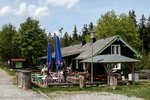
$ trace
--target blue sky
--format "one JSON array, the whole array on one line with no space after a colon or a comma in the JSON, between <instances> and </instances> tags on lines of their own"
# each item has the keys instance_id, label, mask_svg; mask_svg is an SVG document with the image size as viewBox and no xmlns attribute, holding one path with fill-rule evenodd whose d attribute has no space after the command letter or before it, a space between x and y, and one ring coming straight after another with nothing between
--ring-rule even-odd
<instances>
[{"instance_id":1,"label":"blue sky","mask_svg":"<svg viewBox=\"0 0 150 100\"><path fill-rule=\"evenodd\" d=\"M104 14L109 11L114 10L117 14L124 13L128 14L129 10L135 10L138 19L140 18L143 13L147 19L150 14L150 5L149 7L150 1L148 0L0 0L0 27L2 27L2 25L10 23L14 25L18 28L20 24L20 23L25 22L25 19L29 16L38 19L42 28L46 29L46 33L50 32L52 33L56 31L62 27L64 28L63 33L67 31L70 35L71 34L75 24L76 24L79 33L81 32L81 28L82 28L84 24L88 24L93 21L94 25L103 13Z\"/></svg>"}]
</instances>

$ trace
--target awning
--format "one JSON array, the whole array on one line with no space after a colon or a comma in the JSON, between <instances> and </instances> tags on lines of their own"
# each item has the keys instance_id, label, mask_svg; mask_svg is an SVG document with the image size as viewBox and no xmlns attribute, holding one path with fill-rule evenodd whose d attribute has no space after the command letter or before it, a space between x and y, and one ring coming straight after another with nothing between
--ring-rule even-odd
<instances>
[{"instance_id":1,"label":"awning","mask_svg":"<svg viewBox=\"0 0 150 100\"><path fill-rule=\"evenodd\" d=\"M27 61L23 58L12 58L11 61L14 62L20 62Z\"/></svg>"},{"instance_id":2,"label":"awning","mask_svg":"<svg viewBox=\"0 0 150 100\"><path fill-rule=\"evenodd\" d=\"M84 63L82 62L86 62L91 63L93 60L93 63L127 63L131 62L136 63L134 62L138 62L140 61L132 58L131 58L119 55L97 55L99 56L94 56L92 61L92 58L90 58L80 61L80 62Z\"/></svg>"}]
</instances>

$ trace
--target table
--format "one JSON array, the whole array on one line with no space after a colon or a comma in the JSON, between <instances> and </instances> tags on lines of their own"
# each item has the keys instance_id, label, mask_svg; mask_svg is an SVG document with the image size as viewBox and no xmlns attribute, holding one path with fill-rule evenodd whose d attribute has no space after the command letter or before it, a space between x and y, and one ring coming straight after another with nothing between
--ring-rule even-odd
<instances>
[{"instance_id":1,"label":"table","mask_svg":"<svg viewBox=\"0 0 150 100\"><path fill-rule=\"evenodd\" d=\"M32 74L31 77L33 82L42 83L45 79L47 76L47 75L36 74Z\"/></svg>"}]
</instances>

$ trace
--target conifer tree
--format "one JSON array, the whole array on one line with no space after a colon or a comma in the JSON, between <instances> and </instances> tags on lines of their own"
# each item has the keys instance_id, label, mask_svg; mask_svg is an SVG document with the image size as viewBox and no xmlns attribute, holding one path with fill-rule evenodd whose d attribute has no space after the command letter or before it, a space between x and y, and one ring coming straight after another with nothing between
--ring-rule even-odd
<instances>
[{"instance_id":1,"label":"conifer tree","mask_svg":"<svg viewBox=\"0 0 150 100\"><path fill-rule=\"evenodd\" d=\"M149 17L146 24L146 31L145 36L146 34L145 39L145 50L146 54L150 53L150 15Z\"/></svg>"},{"instance_id":2,"label":"conifer tree","mask_svg":"<svg viewBox=\"0 0 150 100\"><path fill-rule=\"evenodd\" d=\"M139 29L139 36L142 42L141 46L142 44L142 53L144 53L145 49L145 44L144 46L145 42L146 30L146 18L144 16L143 14L141 20L140 18Z\"/></svg>"},{"instance_id":3,"label":"conifer tree","mask_svg":"<svg viewBox=\"0 0 150 100\"><path fill-rule=\"evenodd\" d=\"M131 18L137 28L137 26L136 15L134 10L130 10L132 11L129 11L129 17Z\"/></svg>"}]
</instances>

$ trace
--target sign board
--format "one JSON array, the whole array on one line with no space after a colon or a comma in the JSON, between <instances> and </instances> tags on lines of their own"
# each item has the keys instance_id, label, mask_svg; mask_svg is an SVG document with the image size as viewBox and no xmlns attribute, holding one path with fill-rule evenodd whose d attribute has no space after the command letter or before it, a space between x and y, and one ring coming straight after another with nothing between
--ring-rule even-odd
<instances>
[{"instance_id":1,"label":"sign board","mask_svg":"<svg viewBox=\"0 0 150 100\"><path fill-rule=\"evenodd\" d=\"M22 62L15 62L15 68L22 68Z\"/></svg>"}]
</instances>

